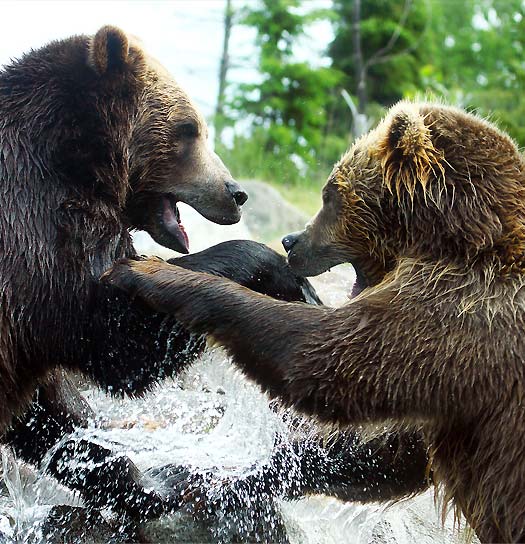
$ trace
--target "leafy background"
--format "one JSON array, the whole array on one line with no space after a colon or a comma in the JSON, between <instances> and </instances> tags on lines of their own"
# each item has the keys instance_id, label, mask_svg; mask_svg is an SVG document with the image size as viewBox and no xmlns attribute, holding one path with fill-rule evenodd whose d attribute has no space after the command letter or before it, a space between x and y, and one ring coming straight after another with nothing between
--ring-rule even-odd
<instances>
[{"instance_id":1,"label":"leafy background","mask_svg":"<svg viewBox=\"0 0 525 544\"><path fill-rule=\"evenodd\" d=\"M232 25L251 27L255 35L255 62L260 79L255 83L230 83L226 72L223 101L215 116L217 148L237 176L263 179L280 186L296 195L318 189L333 164L356 137L379 120L387 108L402 98L423 97L442 100L488 116L511 134L521 146L525 143L525 97L523 90L525 71L524 45L525 35L525 1L515 0L336 0L321 5L297 0L262 0L245 6L226 2L225 13L230 15ZM311 26L321 20L328 22L332 30L332 39L322 54L323 62L318 59L297 61L295 52ZM227 62L235 62L235 51L228 51Z\"/></svg>"}]
</instances>

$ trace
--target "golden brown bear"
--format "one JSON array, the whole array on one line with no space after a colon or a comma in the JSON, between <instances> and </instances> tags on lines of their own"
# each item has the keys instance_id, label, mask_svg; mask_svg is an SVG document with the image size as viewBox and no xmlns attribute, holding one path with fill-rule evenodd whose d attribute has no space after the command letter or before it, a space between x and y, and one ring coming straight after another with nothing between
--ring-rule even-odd
<instances>
[{"instance_id":1,"label":"golden brown bear","mask_svg":"<svg viewBox=\"0 0 525 544\"><path fill-rule=\"evenodd\" d=\"M278 301L249 291L226 280L179 269L158 260L120 262L105 279L144 300L157 310L173 314L192 330L209 334L226 347L242 371L271 395L324 422L334 422L344 426L394 422L401 434L421 428L428 446L434 483L444 487L446 501L453 500L483 542L520 541L525 540L525 412L522 404L525 392L525 161L512 140L488 122L455 108L432 104L403 102L394 107L377 128L356 142L335 167L323 191L323 207L304 232L288 236L284 241L292 267L302 274L315 275L340 262L351 261L357 272L356 296L339 310Z\"/></svg>"}]
</instances>

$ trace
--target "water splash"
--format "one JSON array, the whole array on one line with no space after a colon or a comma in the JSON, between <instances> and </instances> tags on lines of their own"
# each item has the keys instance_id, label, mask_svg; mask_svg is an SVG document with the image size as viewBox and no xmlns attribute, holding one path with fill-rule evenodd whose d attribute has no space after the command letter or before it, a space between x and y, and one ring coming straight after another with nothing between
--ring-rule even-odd
<instances>
[{"instance_id":1,"label":"water splash","mask_svg":"<svg viewBox=\"0 0 525 544\"><path fill-rule=\"evenodd\" d=\"M45 541L43 529L51 509L58 504L74 507L82 506L80 499L53 479L43 475L27 465L18 461L10 448L2 447L0 451L2 468L2 481L5 486L0 496L0 541L4 542L21 543L36 544Z\"/></svg>"},{"instance_id":2,"label":"water splash","mask_svg":"<svg viewBox=\"0 0 525 544\"><path fill-rule=\"evenodd\" d=\"M278 436L286 444L298 430L292 430L256 387L245 380L232 366L223 352L218 349L207 352L197 364L177 380L168 380L141 399L113 399L93 387L83 391L98 417L91 426L76 433L77 440L88 436L119 454L128 456L143 470L168 464L189 465L194 475L204 478L213 470L215 482L208 482L207 500L210 507L209 516L200 516L207 524L193 522L189 516L180 513L149 524L146 531L153 542L185 541L217 543L234 537L235 530L258 533L249 514L256 508L261 512L258 523L267 523L257 538L268 541L268 533L287 539L293 544L338 544L342 542L361 544L434 544L462 542L462 535L454 530L452 517L447 518L444 528L440 523L432 491L390 506L344 503L321 495L290 502L276 501L262 492L258 496L259 504L251 504L254 494L241 489L237 496L225 497L221 482L254 476L270 459ZM0 541L37 543L42 540L42 525L52 505L81 505L79 499L56 483L16 461L8 450L2 450L4 491L0 494ZM322 299L331 307L345 303L355 277L352 268L342 265L312 281ZM194 250L231 238L250 238L246 224L219 232L215 226L191 213L183 220L189 228ZM281 206L279 202L265 202L263 206L283 210L282 216L288 216L289 205ZM272 229L283 234L289 231L289 226L274 224L278 216L272 216ZM155 248L141 247L139 253L155 253L167 257L172 255ZM283 478L294 479L293 460ZM256 199L251 194L251 204L257 209ZM210 232L219 233L220 239L210 237ZM280 523L284 524L286 535L282 536ZM197 233L205 233L195 240Z\"/></svg>"}]
</instances>

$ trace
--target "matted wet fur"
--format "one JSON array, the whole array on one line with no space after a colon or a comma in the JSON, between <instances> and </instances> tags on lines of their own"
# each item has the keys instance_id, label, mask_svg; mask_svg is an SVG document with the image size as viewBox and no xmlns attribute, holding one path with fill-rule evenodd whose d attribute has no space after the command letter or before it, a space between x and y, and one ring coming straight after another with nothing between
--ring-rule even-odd
<instances>
[{"instance_id":1,"label":"matted wet fur","mask_svg":"<svg viewBox=\"0 0 525 544\"><path fill-rule=\"evenodd\" d=\"M113 394L141 394L156 382L179 371L197 356L203 344L171 319L130 303L126 296L99 284L98 277L116 258L135 254L129 230L142 227L163 244L182 253L188 253L188 241L176 207L178 201L185 202L216 223L237 223L241 207L247 196L208 145L206 123L184 91L142 47L119 28L104 26L93 36L74 36L31 51L0 70L0 432L24 459L39 465L50 447L60 444L47 468L65 483L82 492L89 506L110 507L139 519L160 514L177 505L176 497L162 497L141 481L141 474L129 459L115 457L101 445L67 442L64 437L78 425L86 425L91 411L73 385L68 382L61 369L81 371ZM270 270L283 260L267 248L240 242L190 258L192 268L212 270L239 281L264 269L265 277L275 279ZM91 460L80 469L75 460L75 452ZM215 255L219 261L209 268Z\"/></svg>"},{"instance_id":2,"label":"matted wet fur","mask_svg":"<svg viewBox=\"0 0 525 544\"><path fill-rule=\"evenodd\" d=\"M193 331L210 334L230 352L236 365L273 397L323 421L347 426L395 421L403 428L422 428L429 451L434 481L444 488L445 505L452 500L483 542L521 541L525 540L525 436L523 399L525 394L525 161L512 140L492 124L458 109L435 104L402 102L392 109L378 127L355 143L335 167L323 192L323 208L303 232L288 236L284 241L292 268L304 275L317 274L345 260L355 265L358 279L353 299L342 308L334 309L275 301L218 278L182 270L157 260L119 262L104 279L150 304L156 310L173 314Z\"/></svg>"},{"instance_id":3,"label":"matted wet fur","mask_svg":"<svg viewBox=\"0 0 525 544\"><path fill-rule=\"evenodd\" d=\"M0 73L0 277L0 321L0 432L26 407L38 384L45 381L49 370L57 366L98 374L89 360L90 340L84 337L90 324L88 314L99 276L116 258L134 253L129 229L142 227L180 253L189 251L176 208L176 201L185 201L213 221L224 223L237 223L246 196L217 156L206 146L207 124L184 92L169 75L119 28L104 27L94 36L78 36L48 44L5 67Z\"/></svg>"}]
</instances>

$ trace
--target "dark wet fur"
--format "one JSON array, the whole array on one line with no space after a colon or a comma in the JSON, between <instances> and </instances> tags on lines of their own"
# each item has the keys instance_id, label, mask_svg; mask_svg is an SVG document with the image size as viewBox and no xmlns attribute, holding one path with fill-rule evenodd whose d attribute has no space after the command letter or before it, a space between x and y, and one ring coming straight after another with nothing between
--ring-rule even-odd
<instances>
[{"instance_id":1,"label":"dark wet fur","mask_svg":"<svg viewBox=\"0 0 525 544\"><path fill-rule=\"evenodd\" d=\"M191 193L191 174L201 153L193 153L192 141L174 134L166 119L179 123L186 118L198 121L204 143L205 128L190 101L177 85L147 65L146 56L118 28L104 27L94 36L79 36L55 42L29 53L0 71L0 430L23 459L40 465L47 451L78 426L85 426L92 411L63 371L72 370L82 373L113 394L140 394L167 376L175 375L200 353L204 341L183 330L173 318L152 312L109 286L102 286L97 279L117 258L134 256L129 229L140 225L134 201L139 193L159 195L176 187L173 180L186 179L186 197ZM67 485L82 492L87 503L98 507L112 507L122 514L142 519L157 515L177 505L177 497L163 497L144 488L139 470L127 459L114 459L108 449L82 441L65 444L54 452L47 468ZM237 243L230 244L233 265L228 260L228 246L222 246L214 271L234 280L239 272L241 282L252 276L262 279L255 287L263 290L266 280L274 294L280 279L272 279L273 270L287 277L281 296L296 281L281 256L277 269L275 252L250 243ZM217 178L206 196L209 210L222 197L221 221L233 221L240 212L225 184L231 177L215 156L213 164ZM193 256L187 266L208 271L213 250L201 257ZM70 469L79 458L101 461L92 471ZM300 290L299 284L290 296L296 298ZM203 176L211 171L201 166ZM193 189L202 198L201 189Z\"/></svg>"}]
</instances>

